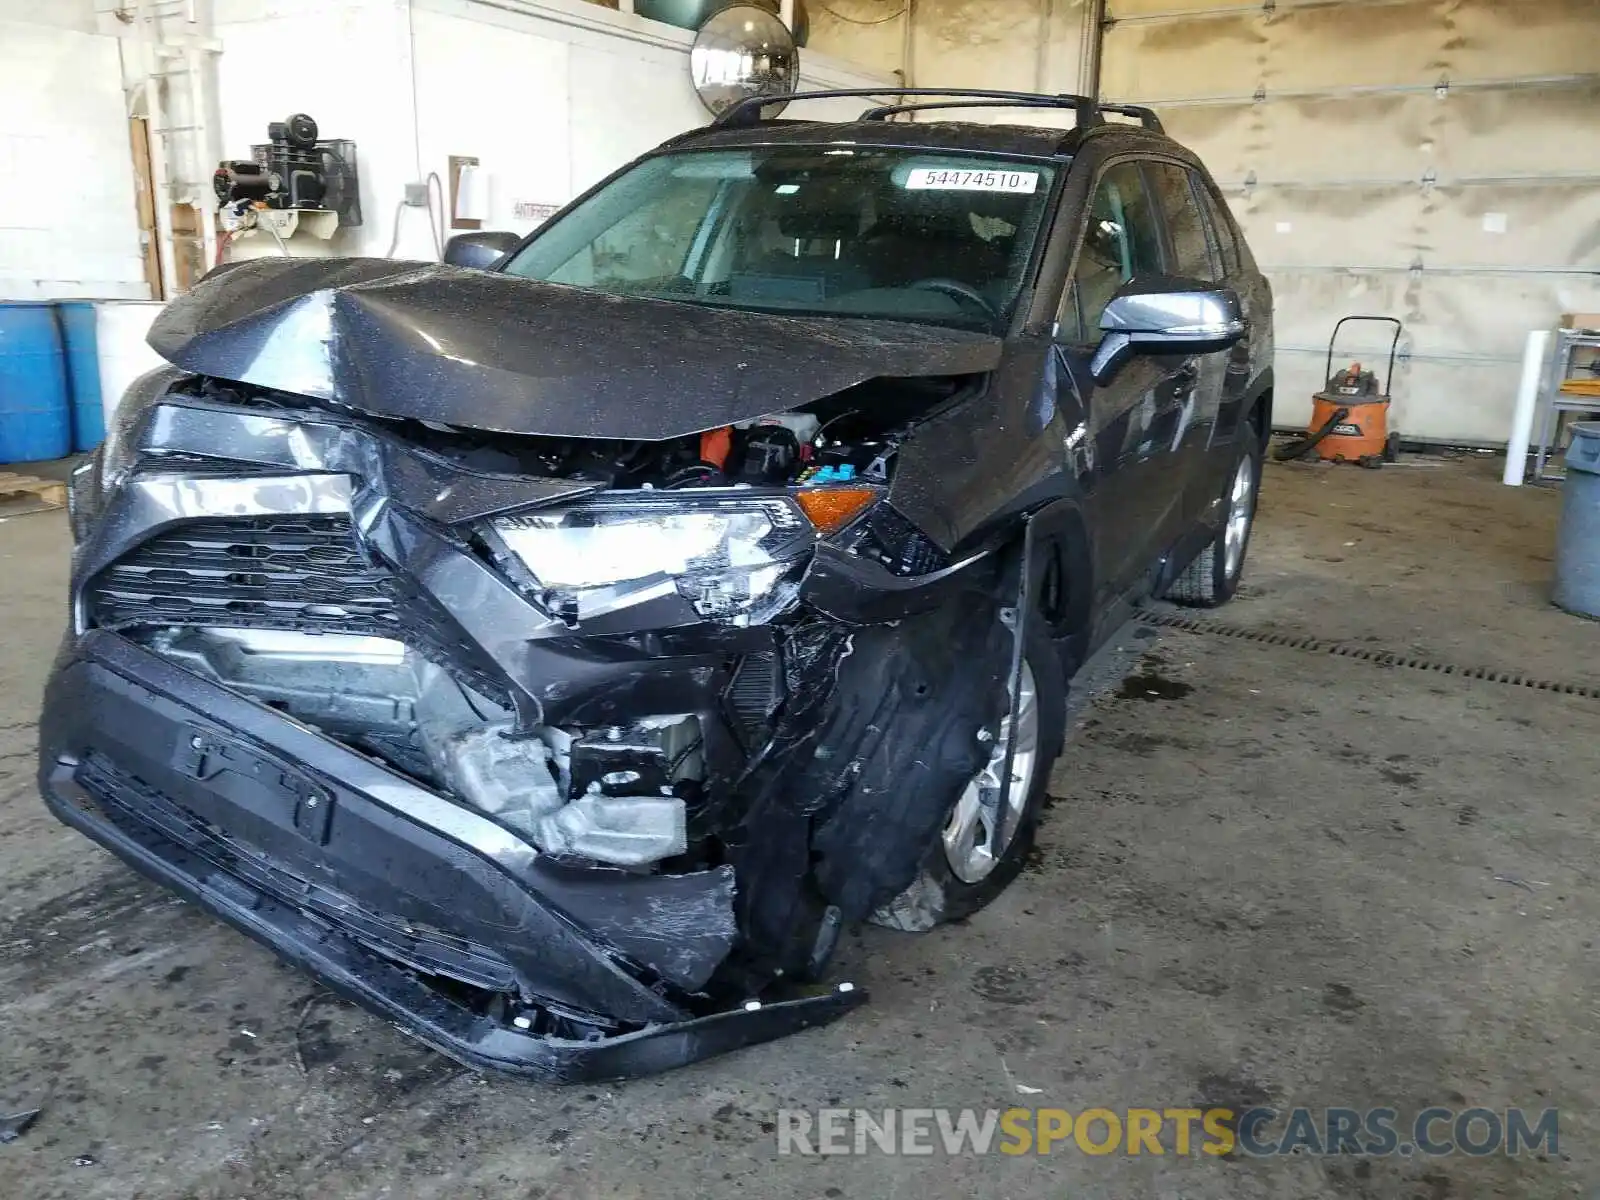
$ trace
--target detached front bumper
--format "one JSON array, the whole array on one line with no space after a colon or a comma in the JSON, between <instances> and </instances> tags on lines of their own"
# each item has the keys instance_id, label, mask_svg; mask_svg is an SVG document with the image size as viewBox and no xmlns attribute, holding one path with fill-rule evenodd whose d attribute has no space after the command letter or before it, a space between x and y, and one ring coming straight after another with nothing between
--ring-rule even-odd
<instances>
[{"instance_id":1,"label":"detached front bumper","mask_svg":"<svg viewBox=\"0 0 1600 1200\"><path fill-rule=\"evenodd\" d=\"M560 867L487 816L465 809L317 732L190 673L112 632L90 631L60 661L49 685L41 727L41 789L52 812L141 871L316 975L333 990L406 1028L442 1052L471 1065L570 1081L616 1078L662 1070L829 1022L867 998L849 985L801 999L723 1009L698 988L732 945L734 882L731 867L674 876Z\"/></svg>"}]
</instances>

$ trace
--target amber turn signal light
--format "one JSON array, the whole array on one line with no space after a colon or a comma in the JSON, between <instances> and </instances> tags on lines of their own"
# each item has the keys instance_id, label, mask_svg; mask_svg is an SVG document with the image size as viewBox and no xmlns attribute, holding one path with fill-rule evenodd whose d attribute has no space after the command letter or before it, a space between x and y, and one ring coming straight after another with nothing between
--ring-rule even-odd
<instances>
[{"instance_id":1,"label":"amber turn signal light","mask_svg":"<svg viewBox=\"0 0 1600 1200\"><path fill-rule=\"evenodd\" d=\"M795 495L795 499L820 534L829 535L841 529L877 500L882 493L879 489L868 487L844 487L825 486L812 488L801 488Z\"/></svg>"}]
</instances>

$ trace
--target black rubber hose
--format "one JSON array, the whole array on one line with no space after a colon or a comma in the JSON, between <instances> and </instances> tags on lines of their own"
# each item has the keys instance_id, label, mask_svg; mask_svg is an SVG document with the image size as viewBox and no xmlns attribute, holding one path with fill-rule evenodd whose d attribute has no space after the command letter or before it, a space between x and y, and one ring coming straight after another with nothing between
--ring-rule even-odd
<instances>
[{"instance_id":1,"label":"black rubber hose","mask_svg":"<svg viewBox=\"0 0 1600 1200\"><path fill-rule=\"evenodd\" d=\"M668 476L662 485L663 489L674 489L687 486L713 486L723 482L725 472L715 464L702 461L679 469Z\"/></svg>"},{"instance_id":2,"label":"black rubber hose","mask_svg":"<svg viewBox=\"0 0 1600 1200\"><path fill-rule=\"evenodd\" d=\"M1338 424L1349 417L1351 411L1347 408L1339 408L1333 413L1323 426L1309 436L1286 443L1276 451L1274 456L1277 461L1283 462L1301 459L1330 435Z\"/></svg>"}]
</instances>

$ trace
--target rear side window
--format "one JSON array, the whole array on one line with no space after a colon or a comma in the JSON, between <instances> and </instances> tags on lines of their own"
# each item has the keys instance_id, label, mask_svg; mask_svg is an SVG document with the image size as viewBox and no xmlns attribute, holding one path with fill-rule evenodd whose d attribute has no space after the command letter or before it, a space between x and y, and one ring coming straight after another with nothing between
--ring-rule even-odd
<instances>
[{"instance_id":1,"label":"rear side window","mask_svg":"<svg viewBox=\"0 0 1600 1200\"><path fill-rule=\"evenodd\" d=\"M1184 167L1163 163L1151 163L1148 168L1155 184L1174 253L1170 274L1205 281L1216 281L1221 275L1221 264L1213 259L1210 242L1190 172Z\"/></svg>"},{"instance_id":2,"label":"rear side window","mask_svg":"<svg viewBox=\"0 0 1600 1200\"><path fill-rule=\"evenodd\" d=\"M1098 340L1099 321L1103 310L1122 285L1139 276L1161 273L1158 231L1153 210L1138 164L1130 162L1111 166L1097 182L1084 240L1079 250L1073 282L1061 319L1061 337L1081 345Z\"/></svg>"},{"instance_id":3,"label":"rear side window","mask_svg":"<svg viewBox=\"0 0 1600 1200\"><path fill-rule=\"evenodd\" d=\"M1205 210L1226 275L1232 277L1241 271L1241 255L1234 226L1221 201L1206 184L1196 178L1196 191Z\"/></svg>"}]
</instances>

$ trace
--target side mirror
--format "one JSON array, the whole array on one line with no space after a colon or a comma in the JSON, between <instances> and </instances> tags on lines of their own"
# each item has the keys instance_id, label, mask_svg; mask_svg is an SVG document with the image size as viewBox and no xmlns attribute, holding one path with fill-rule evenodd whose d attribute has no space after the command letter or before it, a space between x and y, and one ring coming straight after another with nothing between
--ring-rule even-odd
<instances>
[{"instance_id":1,"label":"side mirror","mask_svg":"<svg viewBox=\"0 0 1600 1200\"><path fill-rule=\"evenodd\" d=\"M1090 371L1097 384L1107 385L1133 356L1143 354L1202 354L1226 349L1237 343L1247 331L1239 299L1234 290L1187 280L1165 280L1127 284L1104 308L1100 326L1103 337L1090 362Z\"/></svg>"},{"instance_id":2,"label":"side mirror","mask_svg":"<svg viewBox=\"0 0 1600 1200\"><path fill-rule=\"evenodd\" d=\"M522 236L508 231L475 231L451 236L446 243L442 260L449 265L472 268L485 269L491 267L521 242Z\"/></svg>"}]
</instances>

